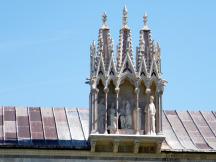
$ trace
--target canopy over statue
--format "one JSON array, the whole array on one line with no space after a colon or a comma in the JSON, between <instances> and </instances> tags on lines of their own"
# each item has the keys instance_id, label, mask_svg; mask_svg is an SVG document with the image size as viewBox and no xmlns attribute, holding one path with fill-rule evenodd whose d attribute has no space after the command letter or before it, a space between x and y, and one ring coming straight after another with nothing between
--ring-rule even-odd
<instances>
[{"instance_id":1,"label":"canopy over statue","mask_svg":"<svg viewBox=\"0 0 216 162\"><path fill-rule=\"evenodd\" d=\"M132 44L132 35L128 23L128 12L126 7L123 8L122 25L120 30L119 43L117 46L117 58L114 57L114 46L107 20L107 15L104 13L102 17L102 25L99 30L98 43L92 42L90 49L90 78L89 83L91 88L90 95L90 136L92 148L92 151L98 150L97 146L101 148L107 149L110 147L116 153L121 147L121 142L133 145L134 151L135 153L141 149L152 149L156 151L159 147L164 139L162 135L162 97L164 88L166 81L162 79L161 64L161 52L159 44L154 42L151 37L151 31L148 25L147 18L147 14L144 15L144 25L140 31L140 36L139 45L136 51L136 57L134 60L134 56ZM124 145L125 149L132 149Z\"/></svg>"}]
</instances>

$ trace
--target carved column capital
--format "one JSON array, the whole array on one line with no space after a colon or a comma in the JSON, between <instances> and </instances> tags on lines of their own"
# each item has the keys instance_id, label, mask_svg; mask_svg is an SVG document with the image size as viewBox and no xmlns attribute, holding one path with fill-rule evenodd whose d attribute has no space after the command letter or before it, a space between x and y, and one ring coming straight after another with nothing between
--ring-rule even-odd
<instances>
[{"instance_id":1,"label":"carved column capital","mask_svg":"<svg viewBox=\"0 0 216 162\"><path fill-rule=\"evenodd\" d=\"M116 93L118 94L120 90L120 88L118 87L116 87L115 90Z\"/></svg>"},{"instance_id":2,"label":"carved column capital","mask_svg":"<svg viewBox=\"0 0 216 162\"><path fill-rule=\"evenodd\" d=\"M105 87L104 90L105 93L107 94L109 91L108 87Z\"/></svg>"},{"instance_id":3,"label":"carved column capital","mask_svg":"<svg viewBox=\"0 0 216 162\"><path fill-rule=\"evenodd\" d=\"M92 93L97 94L99 91L99 89L97 88L92 88L91 91Z\"/></svg>"},{"instance_id":4,"label":"carved column capital","mask_svg":"<svg viewBox=\"0 0 216 162\"><path fill-rule=\"evenodd\" d=\"M140 91L139 88L135 88L135 93L138 94L139 94Z\"/></svg>"},{"instance_id":5,"label":"carved column capital","mask_svg":"<svg viewBox=\"0 0 216 162\"><path fill-rule=\"evenodd\" d=\"M151 92L151 89L150 88L146 88L146 93L148 96Z\"/></svg>"}]
</instances>

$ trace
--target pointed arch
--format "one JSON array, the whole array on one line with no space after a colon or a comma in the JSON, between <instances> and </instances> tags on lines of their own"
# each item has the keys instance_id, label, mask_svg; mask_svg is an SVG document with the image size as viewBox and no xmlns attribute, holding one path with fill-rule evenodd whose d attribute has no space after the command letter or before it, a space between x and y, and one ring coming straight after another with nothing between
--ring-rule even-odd
<instances>
[{"instance_id":1,"label":"pointed arch","mask_svg":"<svg viewBox=\"0 0 216 162\"><path fill-rule=\"evenodd\" d=\"M108 76L115 76L117 71L116 72L116 68L115 63L113 58L113 54L112 53L111 58L109 64L108 70L107 73Z\"/></svg>"},{"instance_id":2,"label":"pointed arch","mask_svg":"<svg viewBox=\"0 0 216 162\"><path fill-rule=\"evenodd\" d=\"M101 55L99 60L99 64L97 68L97 70L96 77L101 76L105 76L106 74L105 67L102 55Z\"/></svg>"},{"instance_id":3,"label":"pointed arch","mask_svg":"<svg viewBox=\"0 0 216 162\"><path fill-rule=\"evenodd\" d=\"M149 73L151 78L152 77L160 78L160 73L159 75L157 64L155 60L156 59L152 59L152 61L150 69L150 73Z\"/></svg>"},{"instance_id":4,"label":"pointed arch","mask_svg":"<svg viewBox=\"0 0 216 162\"><path fill-rule=\"evenodd\" d=\"M146 92L146 86L144 80L141 80L140 84L139 85L139 91L140 89L139 94L139 107L141 110L141 130L145 130L145 108L148 101L147 95Z\"/></svg>"},{"instance_id":5,"label":"pointed arch","mask_svg":"<svg viewBox=\"0 0 216 162\"><path fill-rule=\"evenodd\" d=\"M127 73L126 73L124 74L123 74L119 80L117 82L117 86L119 86L125 82L125 80L129 81L134 87L135 87L136 82L135 84L136 80L135 81L136 78L131 75Z\"/></svg>"},{"instance_id":6,"label":"pointed arch","mask_svg":"<svg viewBox=\"0 0 216 162\"><path fill-rule=\"evenodd\" d=\"M116 106L116 94L114 82L111 80L109 85L108 86L109 92L108 90L108 94L107 101L108 99L107 112L107 116L108 132L111 133L112 133L114 126L113 127L113 122L117 122L115 121L111 121L114 120L114 115L115 117L117 113Z\"/></svg>"},{"instance_id":7,"label":"pointed arch","mask_svg":"<svg viewBox=\"0 0 216 162\"><path fill-rule=\"evenodd\" d=\"M144 56L143 55L141 62L141 64L139 70L139 76L143 78L146 77L148 77L147 67L146 64Z\"/></svg>"},{"instance_id":8,"label":"pointed arch","mask_svg":"<svg viewBox=\"0 0 216 162\"><path fill-rule=\"evenodd\" d=\"M126 58L125 58L120 71L120 75L124 75L122 74L127 73L135 77L136 77L136 72L132 61L128 53L127 52Z\"/></svg>"},{"instance_id":9,"label":"pointed arch","mask_svg":"<svg viewBox=\"0 0 216 162\"><path fill-rule=\"evenodd\" d=\"M134 123L135 125L134 119L135 107L136 99L135 90L135 86L127 79L125 79L120 86L119 97L119 128L122 129L134 129Z\"/></svg>"},{"instance_id":10,"label":"pointed arch","mask_svg":"<svg viewBox=\"0 0 216 162\"><path fill-rule=\"evenodd\" d=\"M97 102L98 106L97 105L98 109L98 132L100 133L104 133L105 129L105 110L106 112L105 104L105 100L104 85L102 81L103 80L99 80L99 82L97 86L98 91L99 89L98 94Z\"/></svg>"}]
</instances>

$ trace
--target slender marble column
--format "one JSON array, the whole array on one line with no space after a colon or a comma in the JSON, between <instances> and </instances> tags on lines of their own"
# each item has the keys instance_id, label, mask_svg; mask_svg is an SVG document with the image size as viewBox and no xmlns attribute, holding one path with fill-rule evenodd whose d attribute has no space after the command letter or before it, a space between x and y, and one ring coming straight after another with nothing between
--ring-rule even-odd
<instances>
[{"instance_id":1,"label":"slender marble column","mask_svg":"<svg viewBox=\"0 0 216 162\"><path fill-rule=\"evenodd\" d=\"M91 135L93 128L93 103L92 96L93 98L92 93L92 91L90 91L89 98L90 103L89 101L90 112L88 113L90 113L89 118L89 124L90 122L89 127L89 132Z\"/></svg>"},{"instance_id":2,"label":"slender marble column","mask_svg":"<svg viewBox=\"0 0 216 162\"><path fill-rule=\"evenodd\" d=\"M107 130L107 126L108 122L107 117L108 103L108 95L109 89L108 88L104 88L105 98L105 106L106 110L105 115L105 124L104 122L105 126L105 129L104 134L108 134Z\"/></svg>"},{"instance_id":3,"label":"slender marble column","mask_svg":"<svg viewBox=\"0 0 216 162\"><path fill-rule=\"evenodd\" d=\"M163 92L159 92L159 130L158 134L162 134L162 96Z\"/></svg>"},{"instance_id":4,"label":"slender marble column","mask_svg":"<svg viewBox=\"0 0 216 162\"><path fill-rule=\"evenodd\" d=\"M150 134L149 122L149 118L148 111L147 107L145 107L145 134ZM147 105L149 105L150 96L151 94L151 90L148 86L148 88L146 88L147 100Z\"/></svg>"},{"instance_id":5,"label":"slender marble column","mask_svg":"<svg viewBox=\"0 0 216 162\"><path fill-rule=\"evenodd\" d=\"M119 134L119 123L118 125L119 119L119 91L120 89L119 88L115 88L116 94L116 134Z\"/></svg>"},{"instance_id":6,"label":"slender marble column","mask_svg":"<svg viewBox=\"0 0 216 162\"><path fill-rule=\"evenodd\" d=\"M141 124L140 112L139 103L139 89L137 88L135 89L136 97L136 134L140 134Z\"/></svg>"},{"instance_id":7,"label":"slender marble column","mask_svg":"<svg viewBox=\"0 0 216 162\"><path fill-rule=\"evenodd\" d=\"M91 118L93 118L92 122L93 120L93 130L91 130L95 133L98 133L98 106L97 99L99 90L97 89L92 89L93 100L93 104L91 105L93 105L93 109L91 110L93 110L92 114L93 112L93 117Z\"/></svg>"}]
</instances>

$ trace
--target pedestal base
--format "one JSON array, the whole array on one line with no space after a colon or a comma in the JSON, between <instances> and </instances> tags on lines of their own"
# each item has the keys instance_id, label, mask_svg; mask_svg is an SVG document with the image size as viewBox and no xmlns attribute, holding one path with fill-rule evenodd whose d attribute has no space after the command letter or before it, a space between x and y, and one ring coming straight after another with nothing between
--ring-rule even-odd
<instances>
[{"instance_id":1,"label":"pedestal base","mask_svg":"<svg viewBox=\"0 0 216 162\"><path fill-rule=\"evenodd\" d=\"M115 134L90 134L89 139L89 140L91 144L91 151L94 152L110 152L119 153L117 152L126 153L157 153L161 152L161 145L165 138L164 136L160 135L135 135Z\"/></svg>"}]
</instances>

